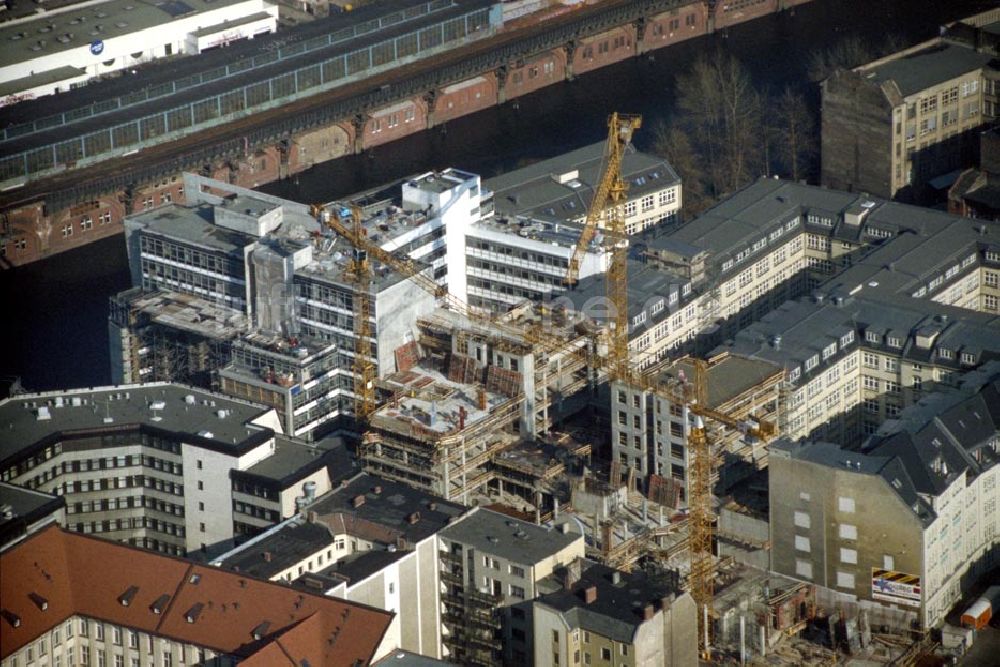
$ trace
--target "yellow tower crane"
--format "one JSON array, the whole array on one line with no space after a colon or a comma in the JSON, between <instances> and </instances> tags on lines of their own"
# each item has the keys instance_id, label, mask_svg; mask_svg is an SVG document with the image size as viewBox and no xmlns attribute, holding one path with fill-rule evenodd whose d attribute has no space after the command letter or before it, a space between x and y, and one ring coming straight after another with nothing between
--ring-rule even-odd
<instances>
[{"instance_id":1,"label":"yellow tower crane","mask_svg":"<svg viewBox=\"0 0 1000 667\"><path fill-rule=\"evenodd\" d=\"M367 243L353 243L351 259L347 271L354 288L353 301L354 360L352 367L354 378L355 416L362 429L376 408L375 391L376 365L374 358L371 325L371 292L372 272ZM314 205L311 212L317 220L335 232L350 238L363 239L366 234L362 222L362 210L356 205L350 206L351 228L347 227L339 211L331 211L322 205Z\"/></svg>"},{"instance_id":2,"label":"yellow tower crane","mask_svg":"<svg viewBox=\"0 0 1000 667\"><path fill-rule=\"evenodd\" d=\"M612 317L609 323L609 369L612 378L626 381L631 376L628 355L627 241L625 233L624 206L628 188L621 174L622 160L635 130L641 128L641 116L613 112L608 121L608 135L605 147L603 169L583 229L570 257L565 283L571 288L578 283L580 259L595 236L599 225L604 219L606 236L612 244L611 257L606 279L606 295L612 310Z\"/></svg>"}]
</instances>

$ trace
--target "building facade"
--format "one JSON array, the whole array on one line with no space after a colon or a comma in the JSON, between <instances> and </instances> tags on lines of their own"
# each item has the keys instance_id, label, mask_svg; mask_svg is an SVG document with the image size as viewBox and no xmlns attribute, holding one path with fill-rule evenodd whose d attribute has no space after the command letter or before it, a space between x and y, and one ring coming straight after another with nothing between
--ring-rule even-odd
<instances>
[{"instance_id":1,"label":"building facade","mask_svg":"<svg viewBox=\"0 0 1000 667\"><path fill-rule=\"evenodd\" d=\"M485 185L493 193L496 213L502 218L514 220L520 218L556 223L565 222L584 222L600 181L605 147L603 141L486 180ZM677 222L683 202L681 179L665 159L637 151L630 145L623 155L620 170L628 189L624 206L626 233L631 236L659 224Z\"/></svg>"},{"instance_id":2,"label":"building facade","mask_svg":"<svg viewBox=\"0 0 1000 667\"><path fill-rule=\"evenodd\" d=\"M663 572L654 574L638 569L630 573L621 572L581 558L544 582L546 589L531 605L535 641L533 660L534 666L581 665L612 665L625 667L653 665L684 665L697 663L697 624L695 604L689 594L681 593L676 573Z\"/></svg>"},{"instance_id":3,"label":"building facade","mask_svg":"<svg viewBox=\"0 0 1000 667\"><path fill-rule=\"evenodd\" d=\"M192 4L179 7L138 4L112 1L60 7L6 22L0 32L4 53L0 70L0 80L5 82L0 93L0 106L64 91L85 84L88 80L137 67L155 59L178 55L193 55L237 41L274 32L277 27L278 7L262 0L226 0L216 1L193 0Z\"/></svg>"},{"instance_id":4,"label":"building facade","mask_svg":"<svg viewBox=\"0 0 1000 667\"><path fill-rule=\"evenodd\" d=\"M441 602L437 534L451 522L461 521L469 509L405 485L367 474L359 474L303 505L299 514L212 561L225 570L293 585L294 587L370 606L396 614L399 627L399 647L424 656L440 659L444 654L441 623Z\"/></svg>"},{"instance_id":5,"label":"building facade","mask_svg":"<svg viewBox=\"0 0 1000 667\"><path fill-rule=\"evenodd\" d=\"M208 567L49 527L0 555L0 578L4 593L0 638L0 663L5 667L29 665L124 665L157 664L284 665L321 664L348 667L373 662L398 647L398 626L391 614L365 606L299 591Z\"/></svg>"},{"instance_id":6,"label":"building facade","mask_svg":"<svg viewBox=\"0 0 1000 667\"><path fill-rule=\"evenodd\" d=\"M342 459L342 449L293 441L280 435L280 424L274 409L183 385L154 383L23 395L0 403L0 411L19 435L3 439L0 471L3 481L24 488L52 493L65 500L65 525L68 529L174 555L203 555L231 548L233 543L296 513L295 498L331 488L329 465Z\"/></svg>"},{"instance_id":7,"label":"building facade","mask_svg":"<svg viewBox=\"0 0 1000 667\"><path fill-rule=\"evenodd\" d=\"M354 308L355 287L347 271L352 250L322 226L305 206L189 174L185 176L189 205L160 208L128 219L126 232L134 289L113 298L110 322L113 378L119 382L177 379L220 388L228 394L274 406L287 433L317 439L339 416L353 412ZM396 367L392 351L415 337L415 318L434 309L434 296L379 264L371 282L371 319L376 367L382 371ZM441 186L427 182L432 191L409 210L398 208L390 221L386 209L369 216L370 238L381 239L383 247L393 252L405 244L429 261L445 265L446 255L427 257L450 211L432 211L433 203L454 192ZM467 193L476 183L465 180L457 184ZM466 202L449 210L468 214ZM396 234L385 233L391 224Z\"/></svg>"},{"instance_id":8,"label":"building facade","mask_svg":"<svg viewBox=\"0 0 1000 667\"><path fill-rule=\"evenodd\" d=\"M539 582L559 567L567 565L584 554L584 536L570 519L555 526L539 526L486 509L477 508L461 520L443 529L438 536L442 589L441 598L446 656L450 661L468 665L529 664L532 646L538 643L522 604L539 594Z\"/></svg>"},{"instance_id":9,"label":"building facade","mask_svg":"<svg viewBox=\"0 0 1000 667\"><path fill-rule=\"evenodd\" d=\"M977 580L1000 562L997 477L1000 436L1000 396L997 385L998 362L992 362L965 376L958 388L939 390L884 424L859 450L823 442L784 442L772 446L770 485L771 566L775 571L866 599L918 613L922 627L940 627L945 616Z\"/></svg>"},{"instance_id":10,"label":"building facade","mask_svg":"<svg viewBox=\"0 0 1000 667\"><path fill-rule=\"evenodd\" d=\"M990 52L977 50L978 41L957 30L950 34L851 70L838 72L823 82L822 145L822 183L830 188L866 192L882 197L918 201L927 198L932 179L972 165L978 141L974 131L995 119L996 110L992 94L997 73Z\"/></svg>"},{"instance_id":11,"label":"building facade","mask_svg":"<svg viewBox=\"0 0 1000 667\"><path fill-rule=\"evenodd\" d=\"M631 479L638 490L650 492L652 488L664 488L664 493L655 499L662 504L672 507L687 506L688 471L692 455L687 445L692 416L685 404L696 372L689 359L683 359L653 368L654 387L636 387L614 381L611 392L612 484ZM749 426L752 418L774 422L777 416L779 388L784 376L781 369L769 362L723 354L709 363L704 374L708 390L708 407ZM716 471L723 490L767 464L767 447L764 443L737 428L710 421L707 425L713 447L721 461Z\"/></svg>"}]
</instances>

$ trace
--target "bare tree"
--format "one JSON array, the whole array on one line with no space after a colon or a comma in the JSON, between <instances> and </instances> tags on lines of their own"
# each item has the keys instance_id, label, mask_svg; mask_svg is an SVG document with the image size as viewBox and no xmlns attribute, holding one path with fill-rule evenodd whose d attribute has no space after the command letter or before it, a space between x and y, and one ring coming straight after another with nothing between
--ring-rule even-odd
<instances>
[{"instance_id":1,"label":"bare tree","mask_svg":"<svg viewBox=\"0 0 1000 667\"><path fill-rule=\"evenodd\" d=\"M764 159L760 141L762 110L762 98L754 87L749 75L740 62L720 50L709 57L700 58L689 73L678 77L678 106L683 115L682 128L687 132L696 152L706 161L708 192L714 197L741 187L761 173Z\"/></svg>"},{"instance_id":2,"label":"bare tree","mask_svg":"<svg viewBox=\"0 0 1000 667\"><path fill-rule=\"evenodd\" d=\"M794 181L804 178L812 171L813 162L817 154L815 121L802 94L790 87L786 85L781 94L769 99L769 117L778 161Z\"/></svg>"},{"instance_id":3,"label":"bare tree","mask_svg":"<svg viewBox=\"0 0 1000 667\"><path fill-rule=\"evenodd\" d=\"M685 218L689 219L699 214L711 205L712 201L706 194L706 173L702 167L703 159L695 150L687 134L671 121L660 121L653 129L653 151L666 159L682 179L683 185L683 195L682 210Z\"/></svg>"}]
</instances>

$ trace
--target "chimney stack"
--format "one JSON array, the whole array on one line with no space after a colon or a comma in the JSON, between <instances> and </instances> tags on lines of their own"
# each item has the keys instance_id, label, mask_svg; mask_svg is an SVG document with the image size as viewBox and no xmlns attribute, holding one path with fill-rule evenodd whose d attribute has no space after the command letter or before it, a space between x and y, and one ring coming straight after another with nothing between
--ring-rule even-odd
<instances>
[{"instance_id":1,"label":"chimney stack","mask_svg":"<svg viewBox=\"0 0 1000 667\"><path fill-rule=\"evenodd\" d=\"M272 553L269 551L265 551L263 554L263 560L266 562L270 563L272 560Z\"/></svg>"},{"instance_id":2,"label":"chimney stack","mask_svg":"<svg viewBox=\"0 0 1000 667\"><path fill-rule=\"evenodd\" d=\"M596 601L597 597L597 586L592 585L583 590L583 599L585 604L591 604Z\"/></svg>"}]
</instances>

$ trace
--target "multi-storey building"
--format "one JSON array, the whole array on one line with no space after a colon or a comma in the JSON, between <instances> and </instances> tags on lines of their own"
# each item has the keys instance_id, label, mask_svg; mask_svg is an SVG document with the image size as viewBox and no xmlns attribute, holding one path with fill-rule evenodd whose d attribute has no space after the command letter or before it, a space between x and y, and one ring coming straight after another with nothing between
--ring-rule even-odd
<instances>
[{"instance_id":1,"label":"multi-storey building","mask_svg":"<svg viewBox=\"0 0 1000 667\"><path fill-rule=\"evenodd\" d=\"M321 492L331 486L327 466L341 456L336 450L283 439L274 409L183 385L153 383L23 395L0 402L0 414L12 427L0 441L0 476L4 482L61 496L66 502L66 528L172 554L208 552L231 547L233 540L295 513L295 497L304 493L302 486Z\"/></svg>"},{"instance_id":2,"label":"multi-storey building","mask_svg":"<svg viewBox=\"0 0 1000 667\"><path fill-rule=\"evenodd\" d=\"M437 541L438 532L467 513L467 508L400 483L360 473L325 495L302 505L301 513L214 560L213 564L242 575L290 583L300 588L377 607L398 615L399 647L428 657L443 657L440 611L440 583Z\"/></svg>"},{"instance_id":3,"label":"multi-storey building","mask_svg":"<svg viewBox=\"0 0 1000 667\"><path fill-rule=\"evenodd\" d=\"M693 665L698 663L697 613L691 594L682 592L677 574L669 572L651 572L641 569L626 573L581 558L539 583L540 595L530 606L534 633L533 662L534 667L566 665L619 665L625 667L644 665Z\"/></svg>"},{"instance_id":4,"label":"multi-storey building","mask_svg":"<svg viewBox=\"0 0 1000 667\"><path fill-rule=\"evenodd\" d=\"M564 522L554 530L484 509L469 509L409 486L363 473L302 508L302 513L213 561L222 568L245 575L287 582L297 587L377 607L398 614L400 647L421 655L466 663L481 658L522 665L530 650L531 627L523 615L505 610L494 613L493 605L513 605L535 597L537 581L584 552L584 536ZM492 633L500 633L505 652Z\"/></svg>"},{"instance_id":5,"label":"multi-storey building","mask_svg":"<svg viewBox=\"0 0 1000 667\"><path fill-rule=\"evenodd\" d=\"M189 174L185 176L187 206L169 205L129 218L126 228L134 290L114 298L110 322L113 376L117 382L186 379L276 407L285 432L314 439L323 433L337 417L349 411L353 401L354 309L355 287L347 271L352 249L324 228L305 206ZM404 208L382 209L368 218L369 238L391 251L404 247L437 265L453 261L443 251L437 256L438 234L453 211L469 215L467 198L479 179L429 175L404 186ZM415 318L434 309L434 296L377 263L371 283L372 327L376 366L382 373L395 367L394 350L413 338Z\"/></svg>"},{"instance_id":6,"label":"multi-storey building","mask_svg":"<svg viewBox=\"0 0 1000 667\"><path fill-rule=\"evenodd\" d=\"M692 361L686 358L654 368L656 389L630 386L621 382L612 383L611 429L612 433L612 483L631 478L640 490L661 489L655 499L668 506L677 507L687 505L686 491L691 454L687 445L690 428L689 416L683 397L690 395L696 373ZM774 421L777 412L779 387L783 377L782 369L769 362L724 354L710 361L706 369L704 380L708 390L707 407L749 423L751 417ZM722 463L717 471L725 489L751 472L766 467L768 449L759 441L746 433L709 421L710 439Z\"/></svg>"},{"instance_id":7,"label":"multi-storey building","mask_svg":"<svg viewBox=\"0 0 1000 667\"><path fill-rule=\"evenodd\" d=\"M601 178L605 145L601 142L488 179L484 185L493 192L495 209L498 216L510 219L522 218L555 223L584 221ZM681 180L666 160L628 147L622 159L621 174L629 188L624 208L627 234L631 235L648 229L661 222L676 222L683 202Z\"/></svg>"},{"instance_id":8,"label":"multi-storey building","mask_svg":"<svg viewBox=\"0 0 1000 667\"><path fill-rule=\"evenodd\" d=\"M942 388L887 422L859 449L817 441L783 441L771 446L770 487L771 566L774 570L864 599L879 601L918 613L922 627L940 626L949 610L976 581L1000 562L997 502L1000 498L1000 364L993 362L963 376L958 389Z\"/></svg>"},{"instance_id":9,"label":"multi-storey building","mask_svg":"<svg viewBox=\"0 0 1000 667\"><path fill-rule=\"evenodd\" d=\"M996 111L992 95L997 73L991 53L977 49L983 43L961 29L849 71L839 71L822 83L822 183L831 188L867 192L886 198L922 199L931 179L971 165L977 141L975 130L995 118ZM988 81L990 96L984 93Z\"/></svg>"},{"instance_id":10,"label":"multi-storey building","mask_svg":"<svg viewBox=\"0 0 1000 667\"><path fill-rule=\"evenodd\" d=\"M29 665L180 665L191 664L294 665L326 665L346 667L369 663L391 653L398 645L398 624L391 614L367 606L300 591L221 570L61 530L51 525L0 554L0 584L4 593L0 622L0 663L5 667Z\"/></svg>"},{"instance_id":11,"label":"multi-storey building","mask_svg":"<svg viewBox=\"0 0 1000 667\"><path fill-rule=\"evenodd\" d=\"M953 383L955 374L976 366L997 352L1000 308L1000 244L989 234L991 225L898 204L875 204L866 215L863 236L882 240L861 256L849 256L840 272L815 290L812 297L786 303L735 335L722 349L772 362L786 370L778 411L780 432L790 437L813 436L848 444L874 432L883 419L893 417L936 385Z\"/></svg>"},{"instance_id":12,"label":"multi-storey building","mask_svg":"<svg viewBox=\"0 0 1000 667\"><path fill-rule=\"evenodd\" d=\"M449 660L467 665L492 665L501 662L512 665L530 664L531 647L537 643L530 620L524 612L524 603L539 594L539 582L561 566L565 566L584 555L584 536L572 520L565 520L556 527L535 525L486 509L477 508L461 520L446 527L438 535L442 590L442 624L446 631L443 638Z\"/></svg>"},{"instance_id":13,"label":"multi-storey building","mask_svg":"<svg viewBox=\"0 0 1000 667\"><path fill-rule=\"evenodd\" d=\"M583 227L576 222L554 222L535 219L518 219L499 217L484 218L468 229L466 240L467 293L469 304L474 307L503 313L526 300L543 301L564 290L569 262ZM581 255L578 275L581 278L604 273L609 265L610 254L596 239Z\"/></svg>"},{"instance_id":14,"label":"multi-storey building","mask_svg":"<svg viewBox=\"0 0 1000 667\"><path fill-rule=\"evenodd\" d=\"M91 79L116 75L155 59L183 54L192 55L240 40L274 32L278 22L278 6L261 0L223 0L217 3L194 0L183 8L173 6L125 4L113 1L94 2L82 7L71 5L51 8L7 21L0 33L2 48L0 78L5 84L0 94L4 105L68 90L83 85Z\"/></svg>"}]
</instances>

